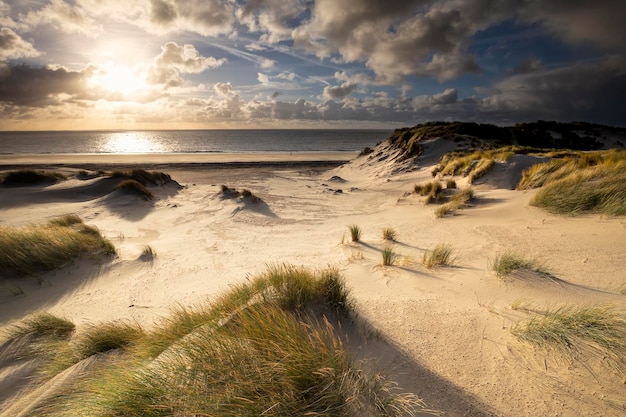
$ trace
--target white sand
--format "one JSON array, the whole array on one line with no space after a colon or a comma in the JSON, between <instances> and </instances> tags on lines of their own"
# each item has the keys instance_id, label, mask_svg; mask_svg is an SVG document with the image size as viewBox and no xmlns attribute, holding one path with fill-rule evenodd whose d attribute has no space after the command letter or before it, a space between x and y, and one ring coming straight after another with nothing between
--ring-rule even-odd
<instances>
[{"instance_id":1,"label":"white sand","mask_svg":"<svg viewBox=\"0 0 626 417\"><path fill-rule=\"evenodd\" d=\"M598 361L578 362L536 351L517 342L510 334L511 327L529 314L511 309L513 303L523 299L540 309L567 304L612 304L626 308L626 297L616 292L626 284L626 220L592 215L573 218L550 215L527 204L534 192L494 188L495 180L478 188L479 202L453 216L438 220L416 195L405 196L415 183L431 180L430 166L392 176L390 166L363 166L363 160L330 171L302 166L217 167L188 165L192 159L157 161L145 156L136 159L68 160L50 158L35 162L45 166L64 163L63 170L78 163L114 164L153 163L184 186L153 187L156 199L152 204L126 196L99 195L94 191L98 179L82 181L74 179L48 187L0 188L0 225L19 225L44 222L58 215L74 213L101 230L117 247L119 255L111 264L96 265L86 260L35 279L23 279L0 286L0 326L5 326L38 310L69 318L78 325L131 318L149 327L176 305L189 306L203 302L274 263L283 262L315 268L337 266L345 276L359 314L380 331L382 339L373 341L368 353L395 374L402 387L421 396L429 407L445 412L445 416L624 416L626 397L625 378ZM490 259L507 248L542 261L564 282L521 280L500 281L489 268ZM420 262L425 251L444 241L453 245L458 259L454 267L428 270ZM392 227L399 233L393 246L401 255L399 266L381 267L381 249L386 245L380 233L384 227ZM239 189L247 188L263 200L257 205L218 199L221 184ZM0 375L0 403L12 393L1 381L27 371L5 367ZM347 225L358 224L363 230L362 244L350 243ZM153 262L138 259L145 244L158 253ZM336 174L346 182L329 181ZM313 160L333 159L317 154ZM2 163L21 164L22 159Z\"/></svg>"}]
</instances>

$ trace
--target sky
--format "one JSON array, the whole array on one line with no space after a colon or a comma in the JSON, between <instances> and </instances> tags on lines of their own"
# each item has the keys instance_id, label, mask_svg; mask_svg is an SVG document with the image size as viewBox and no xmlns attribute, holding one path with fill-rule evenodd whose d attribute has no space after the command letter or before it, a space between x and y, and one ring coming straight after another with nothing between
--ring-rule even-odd
<instances>
[{"instance_id":1,"label":"sky","mask_svg":"<svg viewBox=\"0 0 626 417\"><path fill-rule=\"evenodd\" d=\"M265 128L393 128L436 120L455 120L506 125L537 120L584 121L626 127L626 0L95 0L0 0L0 130L192 129Z\"/></svg>"}]
</instances>

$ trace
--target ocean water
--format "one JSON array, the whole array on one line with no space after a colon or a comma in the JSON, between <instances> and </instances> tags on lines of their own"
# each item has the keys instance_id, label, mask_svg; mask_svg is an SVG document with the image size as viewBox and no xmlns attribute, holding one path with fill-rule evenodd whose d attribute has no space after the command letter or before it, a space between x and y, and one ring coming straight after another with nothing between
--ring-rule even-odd
<instances>
[{"instance_id":1,"label":"ocean water","mask_svg":"<svg viewBox=\"0 0 626 417\"><path fill-rule=\"evenodd\" d=\"M260 153L283 152L356 152L368 147L372 147L388 138L392 132L387 130L168 130L158 131L49 131L27 132L0 132L0 155L46 154L109 154L160 153Z\"/></svg>"}]
</instances>

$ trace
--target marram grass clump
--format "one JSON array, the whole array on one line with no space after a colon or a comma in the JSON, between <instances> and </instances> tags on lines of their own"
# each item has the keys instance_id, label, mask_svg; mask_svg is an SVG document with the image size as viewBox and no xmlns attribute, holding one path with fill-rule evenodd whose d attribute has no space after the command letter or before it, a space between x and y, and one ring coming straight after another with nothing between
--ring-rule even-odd
<instances>
[{"instance_id":1,"label":"marram grass clump","mask_svg":"<svg viewBox=\"0 0 626 417\"><path fill-rule=\"evenodd\" d=\"M513 326L511 332L519 340L546 350L556 350L568 356L575 357L581 354L590 354L600 358L608 358L621 373L626 374L626 315L623 311L611 306L566 306L544 311L534 311L538 314Z\"/></svg>"},{"instance_id":2,"label":"marram grass clump","mask_svg":"<svg viewBox=\"0 0 626 417\"><path fill-rule=\"evenodd\" d=\"M153 330L146 331L114 324L95 333L122 335L96 348L82 349L83 340L92 339L78 334L73 351L77 358L90 354L106 355L107 359L94 371L86 371L72 391L53 396L45 411L46 417L76 417L88 415L93 417L240 416L407 416L423 409L423 404L413 395L400 393L386 377L368 368L364 370L351 356L333 324L340 317L334 312L350 310L346 291L341 277L335 269L314 272L288 265L274 265L262 274L234 287L208 305L193 309L180 309Z\"/></svg>"},{"instance_id":3,"label":"marram grass clump","mask_svg":"<svg viewBox=\"0 0 626 417\"><path fill-rule=\"evenodd\" d=\"M138 196L145 200L152 200L154 197L153 193L149 190L141 183L133 179L124 180L114 187L114 190L120 190L126 193Z\"/></svg>"},{"instance_id":4,"label":"marram grass clump","mask_svg":"<svg viewBox=\"0 0 626 417\"><path fill-rule=\"evenodd\" d=\"M455 260L453 254L453 249L452 245L445 243L441 243L436 246L433 250L426 251L423 256L422 263L428 268L443 266L452 266Z\"/></svg>"},{"instance_id":5,"label":"marram grass clump","mask_svg":"<svg viewBox=\"0 0 626 417\"><path fill-rule=\"evenodd\" d=\"M11 171L0 175L0 184L8 186L24 186L35 185L45 183L55 183L67 179L66 175L57 172L45 171L40 171L28 169L23 169L25 170Z\"/></svg>"},{"instance_id":6,"label":"marram grass clump","mask_svg":"<svg viewBox=\"0 0 626 417\"><path fill-rule=\"evenodd\" d=\"M526 170L517 189L524 189L542 187L531 200L529 204L546 209L550 212L557 214L577 215L587 213L598 213L615 216L622 216L626 214L626 151L622 150L606 151L580 154L559 159L536 165Z\"/></svg>"},{"instance_id":7,"label":"marram grass clump","mask_svg":"<svg viewBox=\"0 0 626 417\"><path fill-rule=\"evenodd\" d=\"M59 268L65 265L70 261L83 255L96 256L109 256L115 254L115 248L109 240L103 237L95 227L87 225L71 214L58 219L53 220L47 224L18 227L0 226L0 277L8 278L17 276L30 275Z\"/></svg>"},{"instance_id":8,"label":"marram grass clump","mask_svg":"<svg viewBox=\"0 0 626 417\"><path fill-rule=\"evenodd\" d=\"M519 270L525 270L539 272L537 273L548 275L549 273L547 269L542 264L535 260L526 258L510 250L499 254L498 252L491 263L491 268L499 278L503 278Z\"/></svg>"}]
</instances>

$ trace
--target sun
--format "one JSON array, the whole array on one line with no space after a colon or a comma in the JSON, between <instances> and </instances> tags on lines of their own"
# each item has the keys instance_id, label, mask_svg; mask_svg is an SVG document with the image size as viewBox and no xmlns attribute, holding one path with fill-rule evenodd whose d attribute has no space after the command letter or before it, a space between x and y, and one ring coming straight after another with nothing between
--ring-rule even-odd
<instances>
[{"instance_id":1,"label":"sun","mask_svg":"<svg viewBox=\"0 0 626 417\"><path fill-rule=\"evenodd\" d=\"M130 67L125 65L115 64L110 63L105 65L91 77L90 84L94 87L101 89L105 92L116 93L128 97L133 96L146 87L145 79L139 70Z\"/></svg>"}]
</instances>

